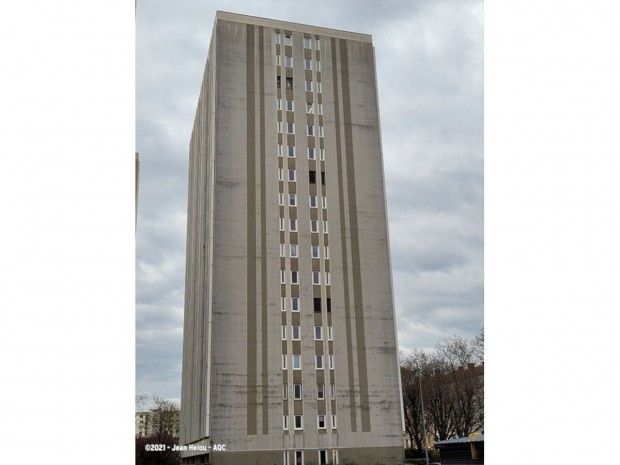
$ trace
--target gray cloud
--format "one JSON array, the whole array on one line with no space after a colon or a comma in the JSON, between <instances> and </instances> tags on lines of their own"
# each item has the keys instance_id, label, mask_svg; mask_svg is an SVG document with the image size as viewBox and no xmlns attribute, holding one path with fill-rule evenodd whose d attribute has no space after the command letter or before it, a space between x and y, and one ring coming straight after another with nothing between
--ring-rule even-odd
<instances>
[{"instance_id":1,"label":"gray cloud","mask_svg":"<svg viewBox=\"0 0 620 465\"><path fill-rule=\"evenodd\" d=\"M387 197L399 342L401 349L431 348L442 339L453 334L472 338L483 326L483 103L482 0L357 1L250 1L229 0L217 3L192 1L155 1L138 3L136 26L136 145L142 156L136 259L136 389L176 400L180 397L186 222L188 145L216 9L372 34L376 52Z\"/></svg>"}]
</instances>

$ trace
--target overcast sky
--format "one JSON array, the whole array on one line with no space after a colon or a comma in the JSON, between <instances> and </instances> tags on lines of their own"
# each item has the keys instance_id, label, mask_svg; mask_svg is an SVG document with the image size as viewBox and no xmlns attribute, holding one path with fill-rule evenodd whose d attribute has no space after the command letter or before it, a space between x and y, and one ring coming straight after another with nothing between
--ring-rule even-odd
<instances>
[{"instance_id":1,"label":"overcast sky","mask_svg":"<svg viewBox=\"0 0 620 465\"><path fill-rule=\"evenodd\" d=\"M136 286L136 390L172 399L180 399L185 260L188 146L216 10L220 10L371 34L376 51L377 69L396 310L400 350L408 352L415 348L429 349L446 337L456 335L470 339L479 333L483 325L483 4L482 0L348 1L144 1L138 1L136 19L136 150L142 154L137 235Z\"/></svg>"}]
</instances>

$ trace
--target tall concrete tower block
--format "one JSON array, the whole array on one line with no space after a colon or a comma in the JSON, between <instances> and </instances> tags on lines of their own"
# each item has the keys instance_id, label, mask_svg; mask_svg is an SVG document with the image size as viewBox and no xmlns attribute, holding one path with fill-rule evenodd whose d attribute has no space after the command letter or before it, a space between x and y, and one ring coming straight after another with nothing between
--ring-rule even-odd
<instances>
[{"instance_id":1,"label":"tall concrete tower block","mask_svg":"<svg viewBox=\"0 0 620 465\"><path fill-rule=\"evenodd\" d=\"M180 444L184 463L282 465L347 463L392 465L403 461L403 417L392 283L374 53L371 36L236 14L217 12L190 144L186 284Z\"/></svg>"}]
</instances>

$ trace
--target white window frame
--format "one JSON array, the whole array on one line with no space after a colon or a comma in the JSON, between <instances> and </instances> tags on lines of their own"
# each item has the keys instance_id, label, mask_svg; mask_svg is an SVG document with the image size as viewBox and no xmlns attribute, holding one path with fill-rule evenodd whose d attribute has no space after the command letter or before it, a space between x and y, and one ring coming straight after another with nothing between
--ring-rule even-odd
<instances>
[{"instance_id":1,"label":"white window frame","mask_svg":"<svg viewBox=\"0 0 620 465\"><path fill-rule=\"evenodd\" d=\"M333 383L331 384L330 385L330 398L331 400L335 400L336 396L335 388L335 384Z\"/></svg>"},{"instance_id":2,"label":"white window frame","mask_svg":"<svg viewBox=\"0 0 620 465\"><path fill-rule=\"evenodd\" d=\"M295 158L296 156L296 146L294 145L289 145L291 146L287 146L287 156L290 158Z\"/></svg>"},{"instance_id":3,"label":"white window frame","mask_svg":"<svg viewBox=\"0 0 620 465\"><path fill-rule=\"evenodd\" d=\"M297 341L301 340L301 330L299 325L293 325L292 328L292 339L293 341Z\"/></svg>"},{"instance_id":4,"label":"white window frame","mask_svg":"<svg viewBox=\"0 0 620 465\"><path fill-rule=\"evenodd\" d=\"M288 383L283 383L283 400L288 400Z\"/></svg>"},{"instance_id":5,"label":"white window frame","mask_svg":"<svg viewBox=\"0 0 620 465\"><path fill-rule=\"evenodd\" d=\"M303 415L294 415L294 429L297 430L303 430ZM298 428L297 424L297 420L299 417L299 421L300 425ZM302 464L303 462L303 450L302 452Z\"/></svg>"},{"instance_id":6,"label":"white window frame","mask_svg":"<svg viewBox=\"0 0 620 465\"><path fill-rule=\"evenodd\" d=\"M309 206L312 208L316 208L317 206L317 196L315 195L309 195Z\"/></svg>"},{"instance_id":7,"label":"white window frame","mask_svg":"<svg viewBox=\"0 0 620 465\"><path fill-rule=\"evenodd\" d=\"M324 104L320 103L318 105L318 113L319 115L323 115L323 105Z\"/></svg>"},{"instance_id":8,"label":"white window frame","mask_svg":"<svg viewBox=\"0 0 620 465\"><path fill-rule=\"evenodd\" d=\"M309 37L304 37L304 48L309 49L313 48L312 47L312 39Z\"/></svg>"},{"instance_id":9,"label":"white window frame","mask_svg":"<svg viewBox=\"0 0 620 465\"><path fill-rule=\"evenodd\" d=\"M299 297L291 297L291 311L295 312L299 312L300 311L299 308L300 308L299 303ZM295 302L297 303L296 308L295 307Z\"/></svg>"},{"instance_id":10,"label":"white window frame","mask_svg":"<svg viewBox=\"0 0 620 465\"><path fill-rule=\"evenodd\" d=\"M318 134L319 132L319 137L324 137L324 127L322 126L318 126L319 129Z\"/></svg>"},{"instance_id":11,"label":"white window frame","mask_svg":"<svg viewBox=\"0 0 620 465\"><path fill-rule=\"evenodd\" d=\"M328 336L328 340L331 341L333 340L333 326L328 326L328 332L327 330Z\"/></svg>"},{"instance_id":12,"label":"white window frame","mask_svg":"<svg viewBox=\"0 0 620 465\"><path fill-rule=\"evenodd\" d=\"M291 100L287 99L287 111L294 111L294 100Z\"/></svg>"},{"instance_id":13,"label":"white window frame","mask_svg":"<svg viewBox=\"0 0 620 465\"><path fill-rule=\"evenodd\" d=\"M322 85L321 81L317 81L317 87L316 85L317 91L317 93L322 93Z\"/></svg>"},{"instance_id":14,"label":"white window frame","mask_svg":"<svg viewBox=\"0 0 620 465\"><path fill-rule=\"evenodd\" d=\"M319 151L320 153L320 158L323 162L325 159L325 151L322 147Z\"/></svg>"},{"instance_id":15,"label":"white window frame","mask_svg":"<svg viewBox=\"0 0 620 465\"><path fill-rule=\"evenodd\" d=\"M287 430L289 429L288 424L288 417L287 415L283 415L283 430Z\"/></svg>"},{"instance_id":16,"label":"white window frame","mask_svg":"<svg viewBox=\"0 0 620 465\"><path fill-rule=\"evenodd\" d=\"M318 220L310 220L310 228L311 232L315 233L319 233Z\"/></svg>"},{"instance_id":17,"label":"white window frame","mask_svg":"<svg viewBox=\"0 0 620 465\"><path fill-rule=\"evenodd\" d=\"M316 159L316 149L312 147L310 147L306 150L308 150L308 159L312 159L312 160Z\"/></svg>"},{"instance_id":18,"label":"white window frame","mask_svg":"<svg viewBox=\"0 0 620 465\"><path fill-rule=\"evenodd\" d=\"M295 123L293 122L287 122L287 134L294 134L295 132Z\"/></svg>"},{"instance_id":19,"label":"white window frame","mask_svg":"<svg viewBox=\"0 0 620 465\"><path fill-rule=\"evenodd\" d=\"M282 100L283 99L279 98L277 100L277 110L281 110L282 108Z\"/></svg>"},{"instance_id":20,"label":"white window frame","mask_svg":"<svg viewBox=\"0 0 620 465\"><path fill-rule=\"evenodd\" d=\"M284 454L283 465L289 465L289 451L283 451Z\"/></svg>"},{"instance_id":21,"label":"white window frame","mask_svg":"<svg viewBox=\"0 0 620 465\"><path fill-rule=\"evenodd\" d=\"M289 206L297 206L296 195L295 193L289 193Z\"/></svg>"},{"instance_id":22,"label":"white window frame","mask_svg":"<svg viewBox=\"0 0 620 465\"><path fill-rule=\"evenodd\" d=\"M293 354L293 370L301 370L301 355L299 354ZM299 362L297 368L296 365L296 361Z\"/></svg>"},{"instance_id":23,"label":"white window frame","mask_svg":"<svg viewBox=\"0 0 620 465\"><path fill-rule=\"evenodd\" d=\"M311 245L311 257L314 258L320 258L319 250L319 246L317 245Z\"/></svg>"},{"instance_id":24,"label":"white window frame","mask_svg":"<svg viewBox=\"0 0 620 465\"><path fill-rule=\"evenodd\" d=\"M286 299L285 297L281 297L281 311L285 311L286 309Z\"/></svg>"},{"instance_id":25,"label":"white window frame","mask_svg":"<svg viewBox=\"0 0 620 465\"><path fill-rule=\"evenodd\" d=\"M297 219L295 218L290 218L289 225L290 226L289 228L290 232L296 232L298 231L297 224Z\"/></svg>"},{"instance_id":26,"label":"white window frame","mask_svg":"<svg viewBox=\"0 0 620 465\"><path fill-rule=\"evenodd\" d=\"M285 55L285 67L292 68L293 66L293 58L294 57Z\"/></svg>"},{"instance_id":27,"label":"white window frame","mask_svg":"<svg viewBox=\"0 0 620 465\"><path fill-rule=\"evenodd\" d=\"M281 328L281 332L282 340L286 340L287 338L287 336L286 331L287 327L286 325L282 325Z\"/></svg>"},{"instance_id":28,"label":"white window frame","mask_svg":"<svg viewBox=\"0 0 620 465\"><path fill-rule=\"evenodd\" d=\"M326 421L326 415L317 415L317 425L318 429L326 429L327 426ZM321 426L321 421L323 424L323 426Z\"/></svg>"},{"instance_id":29,"label":"white window frame","mask_svg":"<svg viewBox=\"0 0 620 465\"><path fill-rule=\"evenodd\" d=\"M291 182L296 182L296 170L294 169L289 169L288 172L288 181Z\"/></svg>"},{"instance_id":30,"label":"white window frame","mask_svg":"<svg viewBox=\"0 0 620 465\"><path fill-rule=\"evenodd\" d=\"M277 124L277 131L278 133L282 133L283 126L282 125L282 121L278 121Z\"/></svg>"},{"instance_id":31,"label":"white window frame","mask_svg":"<svg viewBox=\"0 0 620 465\"><path fill-rule=\"evenodd\" d=\"M277 153L278 157L282 157L283 155L283 148L282 144L278 144L278 149Z\"/></svg>"},{"instance_id":32,"label":"white window frame","mask_svg":"<svg viewBox=\"0 0 620 465\"><path fill-rule=\"evenodd\" d=\"M322 341L323 339L323 335L322 326L315 326L314 329L314 336L316 341Z\"/></svg>"},{"instance_id":33,"label":"white window frame","mask_svg":"<svg viewBox=\"0 0 620 465\"><path fill-rule=\"evenodd\" d=\"M316 60L316 71L319 72L321 71L320 60Z\"/></svg>"},{"instance_id":34,"label":"white window frame","mask_svg":"<svg viewBox=\"0 0 620 465\"><path fill-rule=\"evenodd\" d=\"M276 44L281 44L281 36L279 32L276 32L275 35Z\"/></svg>"},{"instance_id":35,"label":"white window frame","mask_svg":"<svg viewBox=\"0 0 620 465\"><path fill-rule=\"evenodd\" d=\"M291 270L291 284L299 284L299 271L293 270Z\"/></svg>"},{"instance_id":36,"label":"white window frame","mask_svg":"<svg viewBox=\"0 0 620 465\"><path fill-rule=\"evenodd\" d=\"M277 54L279 55L276 55L276 64L277 66L281 66L281 55Z\"/></svg>"},{"instance_id":37,"label":"white window frame","mask_svg":"<svg viewBox=\"0 0 620 465\"><path fill-rule=\"evenodd\" d=\"M314 103L308 102L307 101L306 109L306 113L309 114L313 114L314 109L313 104Z\"/></svg>"},{"instance_id":38,"label":"white window frame","mask_svg":"<svg viewBox=\"0 0 620 465\"><path fill-rule=\"evenodd\" d=\"M336 414L331 414L331 421L332 427L333 429L337 429L337 418Z\"/></svg>"},{"instance_id":39,"label":"white window frame","mask_svg":"<svg viewBox=\"0 0 620 465\"><path fill-rule=\"evenodd\" d=\"M315 136L314 131L314 126L312 125L307 125L307 135L310 136Z\"/></svg>"},{"instance_id":40,"label":"white window frame","mask_svg":"<svg viewBox=\"0 0 620 465\"><path fill-rule=\"evenodd\" d=\"M293 399L296 400L301 400L303 397L303 388L302 384L298 383L295 383L294 386L294 394Z\"/></svg>"},{"instance_id":41,"label":"white window frame","mask_svg":"<svg viewBox=\"0 0 620 465\"><path fill-rule=\"evenodd\" d=\"M319 370L320 369L324 369L324 356L322 355L315 355L315 369Z\"/></svg>"},{"instance_id":42,"label":"white window frame","mask_svg":"<svg viewBox=\"0 0 620 465\"><path fill-rule=\"evenodd\" d=\"M310 59L305 58L304 61L304 69L307 70L312 70L312 60Z\"/></svg>"},{"instance_id":43,"label":"white window frame","mask_svg":"<svg viewBox=\"0 0 620 465\"><path fill-rule=\"evenodd\" d=\"M324 233L328 233L328 222L327 220L323 220L323 231Z\"/></svg>"},{"instance_id":44,"label":"white window frame","mask_svg":"<svg viewBox=\"0 0 620 465\"><path fill-rule=\"evenodd\" d=\"M284 193L279 193L279 204L280 206L284 206L285 205L284 202Z\"/></svg>"},{"instance_id":45,"label":"white window frame","mask_svg":"<svg viewBox=\"0 0 620 465\"><path fill-rule=\"evenodd\" d=\"M313 276L313 284L316 285L320 285L320 271L314 271L312 272Z\"/></svg>"},{"instance_id":46,"label":"white window frame","mask_svg":"<svg viewBox=\"0 0 620 465\"><path fill-rule=\"evenodd\" d=\"M279 218L279 230L281 231L285 231L285 219L283 218ZM283 205L282 203L281 205Z\"/></svg>"},{"instance_id":47,"label":"white window frame","mask_svg":"<svg viewBox=\"0 0 620 465\"><path fill-rule=\"evenodd\" d=\"M284 37L284 45L292 46L292 35L288 34L285 34Z\"/></svg>"},{"instance_id":48,"label":"white window frame","mask_svg":"<svg viewBox=\"0 0 620 465\"><path fill-rule=\"evenodd\" d=\"M319 50L320 52L320 39L315 39L315 46L316 50Z\"/></svg>"},{"instance_id":49,"label":"white window frame","mask_svg":"<svg viewBox=\"0 0 620 465\"><path fill-rule=\"evenodd\" d=\"M295 465L297 465L297 454L299 451L299 454L301 458L301 464L303 465L304 463L304 451L302 450L295 450L295 458L294 456L295 461Z\"/></svg>"},{"instance_id":50,"label":"white window frame","mask_svg":"<svg viewBox=\"0 0 620 465\"><path fill-rule=\"evenodd\" d=\"M285 245L284 243L280 243L280 257L285 257Z\"/></svg>"},{"instance_id":51,"label":"white window frame","mask_svg":"<svg viewBox=\"0 0 620 465\"><path fill-rule=\"evenodd\" d=\"M282 369L287 369L287 354L282 354Z\"/></svg>"},{"instance_id":52,"label":"white window frame","mask_svg":"<svg viewBox=\"0 0 620 465\"><path fill-rule=\"evenodd\" d=\"M325 385L323 384L317 384L317 399L320 400L324 400L325 398Z\"/></svg>"},{"instance_id":53,"label":"white window frame","mask_svg":"<svg viewBox=\"0 0 620 465\"><path fill-rule=\"evenodd\" d=\"M279 181L283 181L283 179L284 173L282 168L278 168L278 179Z\"/></svg>"},{"instance_id":54,"label":"white window frame","mask_svg":"<svg viewBox=\"0 0 620 465\"><path fill-rule=\"evenodd\" d=\"M313 81L311 80L305 80L305 88L306 92L312 92L313 90Z\"/></svg>"},{"instance_id":55,"label":"white window frame","mask_svg":"<svg viewBox=\"0 0 620 465\"><path fill-rule=\"evenodd\" d=\"M327 198L324 196L322 196L321 199L322 207L323 209L327 209Z\"/></svg>"},{"instance_id":56,"label":"white window frame","mask_svg":"<svg viewBox=\"0 0 620 465\"><path fill-rule=\"evenodd\" d=\"M281 281L280 279L281 284L286 284L286 272L285 270L281 270Z\"/></svg>"},{"instance_id":57,"label":"white window frame","mask_svg":"<svg viewBox=\"0 0 620 465\"><path fill-rule=\"evenodd\" d=\"M298 245L296 244L290 244L290 257L295 258L299 257L298 256Z\"/></svg>"},{"instance_id":58,"label":"white window frame","mask_svg":"<svg viewBox=\"0 0 620 465\"><path fill-rule=\"evenodd\" d=\"M325 284L326 286L330 286L330 272L325 272Z\"/></svg>"},{"instance_id":59,"label":"white window frame","mask_svg":"<svg viewBox=\"0 0 620 465\"><path fill-rule=\"evenodd\" d=\"M335 355L331 354L329 355L328 356L328 363L329 369L334 369L334 356Z\"/></svg>"},{"instance_id":60,"label":"white window frame","mask_svg":"<svg viewBox=\"0 0 620 465\"><path fill-rule=\"evenodd\" d=\"M329 259L329 246L324 246L324 257L325 259Z\"/></svg>"}]
</instances>

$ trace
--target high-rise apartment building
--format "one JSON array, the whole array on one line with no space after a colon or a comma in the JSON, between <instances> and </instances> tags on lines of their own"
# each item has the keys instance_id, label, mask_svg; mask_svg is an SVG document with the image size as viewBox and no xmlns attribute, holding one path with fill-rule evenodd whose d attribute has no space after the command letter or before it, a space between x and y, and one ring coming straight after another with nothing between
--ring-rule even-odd
<instances>
[{"instance_id":1,"label":"high-rise apartment building","mask_svg":"<svg viewBox=\"0 0 620 465\"><path fill-rule=\"evenodd\" d=\"M367 35L228 13L217 12L190 145L186 288L180 444L184 463L239 464L289 465L333 463L394 464L403 462L403 418L390 262L374 53L371 37Z\"/></svg>"}]
</instances>

